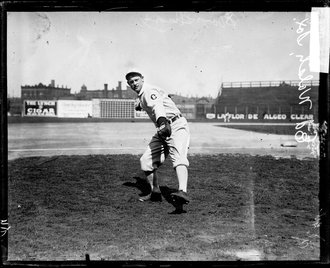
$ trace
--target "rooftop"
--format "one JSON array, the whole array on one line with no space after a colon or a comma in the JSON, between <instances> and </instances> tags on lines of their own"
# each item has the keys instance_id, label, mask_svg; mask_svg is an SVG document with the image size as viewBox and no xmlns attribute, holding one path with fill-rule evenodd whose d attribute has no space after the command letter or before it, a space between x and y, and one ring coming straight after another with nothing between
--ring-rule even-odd
<instances>
[{"instance_id":1,"label":"rooftop","mask_svg":"<svg viewBox=\"0 0 330 268\"><path fill-rule=\"evenodd\" d=\"M296 80L293 80L289 81L256 81L236 82L223 82L222 84L222 88L241 88L262 87L273 87L288 86L292 86L296 87L300 85L298 84L303 84L307 86L319 86L319 80L312 80L301 82L303 81Z\"/></svg>"}]
</instances>

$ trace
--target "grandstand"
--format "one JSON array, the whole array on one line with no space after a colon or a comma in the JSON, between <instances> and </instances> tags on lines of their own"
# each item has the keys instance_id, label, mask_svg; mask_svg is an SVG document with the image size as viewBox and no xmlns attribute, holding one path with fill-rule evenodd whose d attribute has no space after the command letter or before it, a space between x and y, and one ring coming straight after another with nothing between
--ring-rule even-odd
<instances>
[{"instance_id":1,"label":"grandstand","mask_svg":"<svg viewBox=\"0 0 330 268\"><path fill-rule=\"evenodd\" d=\"M317 121L318 109L318 93L319 81L312 80L302 84L300 81L268 81L246 82L233 82L223 83L219 92L219 95L215 103L215 108L217 115L230 114L235 114L246 115L246 119L248 114L258 114L257 119L267 119L274 118L274 115L284 115L277 119L290 120L299 120L303 117L300 115L308 115Z\"/></svg>"}]
</instances>

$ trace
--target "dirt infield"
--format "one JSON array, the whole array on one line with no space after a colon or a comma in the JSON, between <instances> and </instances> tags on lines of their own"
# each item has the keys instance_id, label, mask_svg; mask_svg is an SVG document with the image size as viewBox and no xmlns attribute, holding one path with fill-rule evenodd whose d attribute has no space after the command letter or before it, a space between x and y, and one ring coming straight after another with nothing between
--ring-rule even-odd
<instances>
[{"instance_id":1,"label":"dirt infield","mask_svg":"<svg viewBox=\"0 0 330 268\"><path fill-rule=\"evenodd\" d=\"M229 154L198 154L190 155L190 164L188 189L193 201L185 207L188 213L172 214L174 208L167 196L178 187L174 173L168 161L160 168L161 188L163 195L163 203L140 203L137 198L145 189L143 175L139 170L139 156L129 154L103 155L60 155L49 157L32 157L9 160L9 222L11 226L9 233L9 260L84 260L86 254L90 255L91 260L195 260L219 261L232 260L319 260L318 213L318 183L319 179L317 159L277 158L270 156L260 156Z\"/></svg>"}]
</instances>

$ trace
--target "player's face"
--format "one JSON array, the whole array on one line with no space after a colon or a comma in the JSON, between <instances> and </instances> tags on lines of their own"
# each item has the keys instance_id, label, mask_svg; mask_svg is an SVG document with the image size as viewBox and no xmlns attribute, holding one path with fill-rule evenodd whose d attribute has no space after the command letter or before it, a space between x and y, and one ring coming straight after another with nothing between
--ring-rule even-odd
<instances>
[{"instance_id":1,"label":"player's face","mask_svg":"<svg viewBox=\"0 0 330 268\"><path fill-rule=\"evenodd\" d=\"M128 81L127 81L129 86L130 86L132 90L133 90L137 93L139 93L141 91L144 81L142 77L138 76L132 76L134 77L130 77Z\"/></svg>"}]
</instances>

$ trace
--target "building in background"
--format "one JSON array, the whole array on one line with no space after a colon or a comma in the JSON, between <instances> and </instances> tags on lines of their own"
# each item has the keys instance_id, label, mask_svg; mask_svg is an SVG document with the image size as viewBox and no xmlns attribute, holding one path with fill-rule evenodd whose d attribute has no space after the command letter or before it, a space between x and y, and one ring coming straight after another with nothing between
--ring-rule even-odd
<instances>
[{"instance_id":1,"label":"building in background","mask_svg":"<svg viewBox=\"0 0 330 268\"><path fill-rule=\"evenodd\" d=\"M78 100L90 100L94 98L107 98L108 90L108 85L106 84L104 84L104 89L90 90L89 91L85 85L82 85L80 92L75 95Z\"/></svg>"},{"instance_id":2,"label":"building in background","mask_svg":"<svg viewBox=\"0 0 330 268\"><path fill-rule=\"evenodd\" d=\"M104 84L104 88L102 89L92 90L88 90L86 86L84 84L81 88L80 93L76 94L76 98L82 100L90 100L95 98L100 99L100 98L105 99L135 99L136 97L136 93L127 86L126 89L122 89L122 82L118 80L118 85L110 90L109 91L108 84Z\"/></svg>"},{"instance_id":3,"label":"building in background","mask_svg":"<svg viewBox=\"0 0 330 268\"><path fill-rule=\"evenodd\" d=\"M214 111L214 101L215 100L204 97L200 98L196 101L196 117L194 118L200 119L204 119L206 118L206 114L215 112Z\"/></svg>"},{"instance_id":4,"label":"building in background","mask_svg":"<svg viewBox=\"0 0 330 268\"><path fill-rule=\"evenodd\" d=\"M7 115L10 116L21 116L22 114L22 110L23 108L21 98L8 98L7 101Z\"/></svg>"},{"instance_id":5,"label":"building in background","mask_svg":"<svg viewBox=\"0 0 330 268\"><path fill-rule=\"evenodd\" d=\"M41 83L37 84L39 85L29 86L30 85L21 86L21 98L24 100L56 100L62 98L72 98L71 89L63 86L62 87L56 86L55 85L55 80L51 80L51 82L48 86Z\"/></svg>"}]
</instances>

